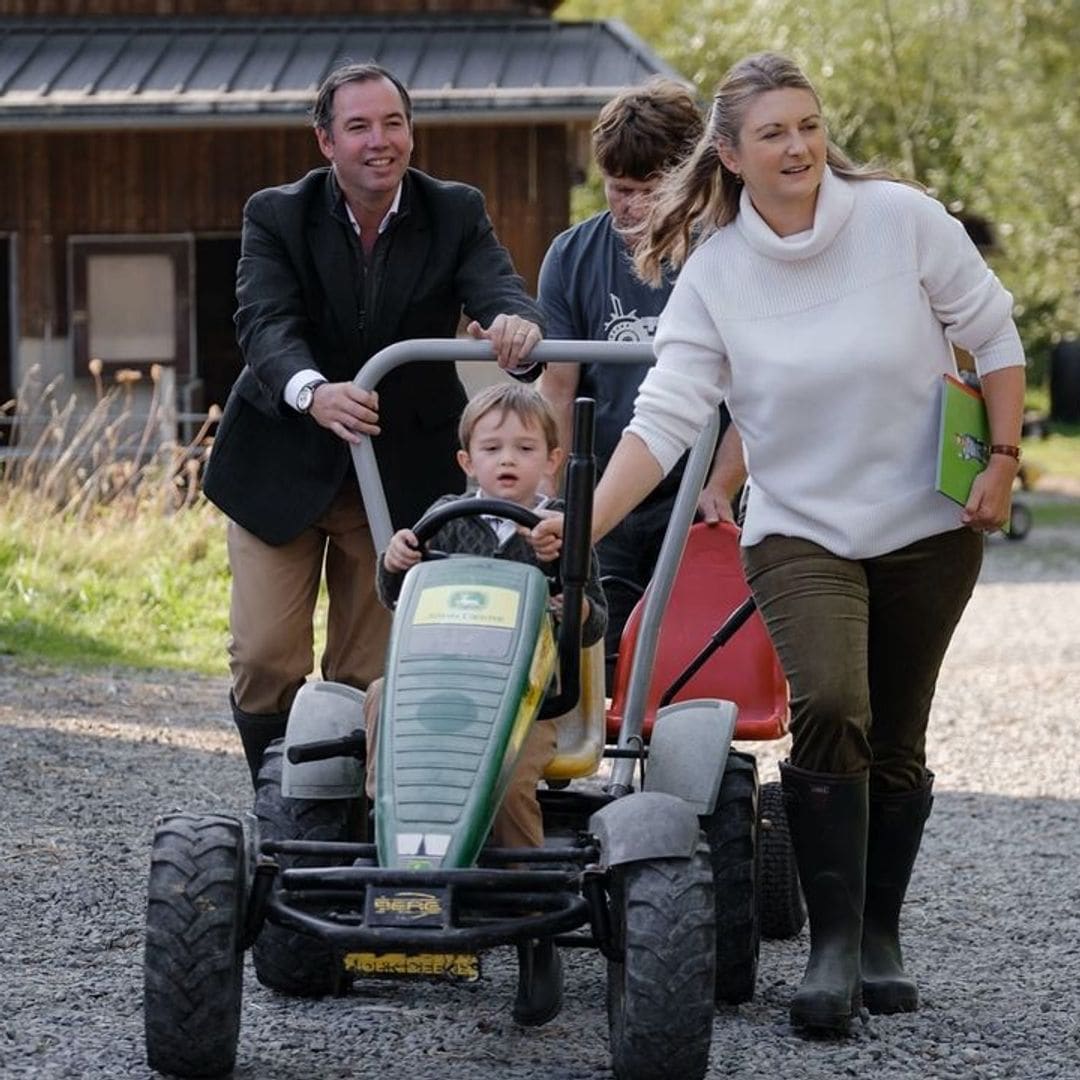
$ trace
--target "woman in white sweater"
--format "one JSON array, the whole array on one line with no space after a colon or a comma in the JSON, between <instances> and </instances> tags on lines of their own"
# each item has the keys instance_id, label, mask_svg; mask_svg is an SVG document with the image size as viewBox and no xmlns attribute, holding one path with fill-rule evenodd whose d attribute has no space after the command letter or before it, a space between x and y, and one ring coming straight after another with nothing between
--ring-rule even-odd
<instances>
[{"instance_id":1,"label":"woman in white sweater","mask_svg":"<svg viewBox=\"0 0 1080 1080\"><path fill-rule=\"evenodd\" d=\"M724 398L745 446L751 485L742 538L746 574L790 682L793 748L780 773L810 922L811 950L806 975L791 1004L794 1025L843 1032L862 999L873 1013L917 1009L917 988L902 966L897 922L932 800L924 736L939 665L980 570L983 534L1006 523L1018 463L1025 360L1011 315L1012 301L956 221L932 197L881 172L856 168L828 141L817 95L800 70L785 57L764 53L738 62L718 88L706 132L693 156L661 186L637 262L644 279L657 280L665 263L682 268L655 337L656 364L641 386L634 416L595 493L594 537L602 536L661 479ZM953 343L974 355L990 420L992 451L963 508L934 490L941 376L955 371Z\"/></svg>"}]
</instances>

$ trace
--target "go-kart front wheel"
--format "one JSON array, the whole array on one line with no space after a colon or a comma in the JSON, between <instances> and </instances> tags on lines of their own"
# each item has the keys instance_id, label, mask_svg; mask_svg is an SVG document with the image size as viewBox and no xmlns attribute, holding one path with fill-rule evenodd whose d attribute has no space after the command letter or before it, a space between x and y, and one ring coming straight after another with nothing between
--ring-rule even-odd
<instances>
[{"instance_id":1,"label":"go-kart front wheel","mask_svg":"<svg viewBox=\"0 0 1080 1080\"><path fill-rule=\"evenodd\" d=\"M196 1078L228 1075L234 1066L239 1033L242 996L242 935L247 893L247 871L243 827L237 819L222 816L175 813L161 819L154 834L148 895L144 965L144 1014L147 1061L153 1069L173 1076Z\"/></svg>"},{"instance_id":2,"label":"go-kart front wheel","mask_svg":"<svg viewBox=\"0 0 1080 1080\"><path fill-rule=\"evenodd\" d=\"M607 963L607 999L613 1072L617 1080L701 1080L707 1069L714 1009L715 955L714 896L707 844L702 843L692 858L653 859L614 867L611 872L611 909L615 946L623 959Z\"/></svg>"}]
</instances>

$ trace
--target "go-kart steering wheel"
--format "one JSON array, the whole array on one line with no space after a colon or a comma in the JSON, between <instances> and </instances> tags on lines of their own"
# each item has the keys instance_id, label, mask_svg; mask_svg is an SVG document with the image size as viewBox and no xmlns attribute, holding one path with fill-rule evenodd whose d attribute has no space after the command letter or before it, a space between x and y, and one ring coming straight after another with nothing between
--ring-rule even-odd
<instances>
[{"instance_id":1,"label":"go-kart steering wheel","mask_svg":"<svg viewBox=\"0 0 1080 1080\"><path fill-rule=\"evenodd\" d=\"M516 503L503 499L466 497L442 504L428 511L412 529L421 551L421 560L431 560L449 557L448 553L426 547L427 542L449 521L468 516L492 516L510 520L529 528L534 528L542 519L538 514ZM536 564L549 579L551 592L554 596L561 592L560 559L556 558L553 562Z\"/></svg>"},{"instance_id":2,"label":"go-kart steering wheel","mask_svg":"<svg viewBox=\"0 0 1080 1080\"><path fill-rule=\"evenodd\" d=\"M448 553L437 550L427 550L426 545L446 523L457 518L471 516L492 516L510 520L532 529L541 521L539 515L516 503L506 500L491 498L461 498L438 506L428 511L412 529L420 548L423 560L446 558Z\"/></svg>"}]
</instances>

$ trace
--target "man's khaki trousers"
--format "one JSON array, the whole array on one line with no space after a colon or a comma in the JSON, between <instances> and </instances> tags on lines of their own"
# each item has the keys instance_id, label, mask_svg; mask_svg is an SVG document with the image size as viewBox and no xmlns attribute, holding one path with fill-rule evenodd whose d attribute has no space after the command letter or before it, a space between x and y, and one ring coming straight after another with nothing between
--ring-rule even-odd
<instances>
[{"instance_id":1,"label":"man's khaki trousers","mask_svg":"<svg viewBox=\"0 0 1080 1080\"><path fill-rule=\"evenodd\" d=\"M324 515L292 541L280 546L268 545L232 521L228 527L228 554L232 577L229 657L235 703L245 714L256 715L287 713L294 696L314 667L314 614L324 568L329 601L325 647L319 664L323 678L363 689L383 671L391 614L379 603L375 589L375 550L356 484L346 482Z\"/></svg>"}]
</instances>

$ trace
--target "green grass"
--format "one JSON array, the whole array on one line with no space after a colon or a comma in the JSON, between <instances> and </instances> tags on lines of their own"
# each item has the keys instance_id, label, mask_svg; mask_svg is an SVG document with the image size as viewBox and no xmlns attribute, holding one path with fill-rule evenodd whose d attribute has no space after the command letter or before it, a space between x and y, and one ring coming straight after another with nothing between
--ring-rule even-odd
<instances>
[{"instance_id":1,"label":"green grass","mask_svg":"<svg viewBox=\"0 0 1080 1080\"><path fill-rule=\"evenodd\" d=\"M1032 512L1032 518L1034 526L1069 526L1080 525L1080 500L1072 500L1053 503L1034 501L1025 496L1017 497L1028 504Z\"/></svg>"},{"instance_id":2,"label":"green grass","mask_svg":"<svg viewBox=\"0 0 1080 1080\"><path fill-rule=\"evenodd\" d=\"M1080 480L1080 426L1055 424L1051 433L1046 438L1032 438L1023 440L1022 444L1025 464L1034 466L1036 471L1052 476Z\"/></svg>"},{"instance_id":3,"label":"green grass","mask_svg":"<svg viewBox=\"0 0 1080 1080\"><path fill-rule=\"evenodd\" d=\"M219 674L225 671L229 577L225 552L223 518L205 504L170 516L144 512L133 519L120 512L102 511L90 524L49 512L31 494L0 492L0 652L75 665L114 664L137 667L172 668Z\"/></svg>"},{"instance_id":4,"label":"green grass","mask_svg":"<svg viewBox=\"0 0 1080 1080\"><path fill-rule=\"evenodd\" d=\"M1080 481L1080 426L1054 422L1046 424L1049 434L1045 437L1023 438L1022 443L1025 464L1031 467L1038 488L1038 479L1042 476ZM1026 392L1025 408L1028 415L1048 416L1050 411L1049 392L1047 386L1029 385Z\"/></svg>"}]
</instances>

